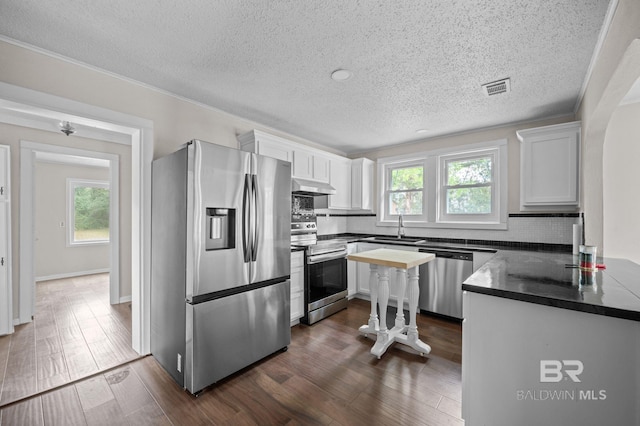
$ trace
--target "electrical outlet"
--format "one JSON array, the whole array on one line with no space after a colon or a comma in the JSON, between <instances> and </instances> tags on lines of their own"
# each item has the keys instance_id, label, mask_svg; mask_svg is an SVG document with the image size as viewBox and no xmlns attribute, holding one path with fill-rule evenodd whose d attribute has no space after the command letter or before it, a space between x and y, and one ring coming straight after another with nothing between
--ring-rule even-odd
<instances>
[{"instance_id":1,"label":"electrical outlet","mask_svg":"<svg viewBox=\"0 0 640 426\"><path fill-rule=\"evenodd\" d=\"M63 228L65 227L65 222L63 221L61 221L59 225L62 229Z\"/></svg>"},{"instance_id":2,"label":"electrical outlet","mask_svg":"<svg viewBox=\"0 0 640 426\"><path fill-rule=\"evenodd\" d=\"M178 353L177 356L177 368L178 372L182 372L182 359L181 354Z\"/></svg>"}]
</instances>

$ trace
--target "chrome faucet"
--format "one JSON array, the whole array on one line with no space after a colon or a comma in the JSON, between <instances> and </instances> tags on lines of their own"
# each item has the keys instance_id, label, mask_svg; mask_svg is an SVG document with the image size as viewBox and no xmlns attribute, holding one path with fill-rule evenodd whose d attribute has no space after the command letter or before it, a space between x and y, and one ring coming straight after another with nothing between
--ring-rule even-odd
<instances>
[{"instance_id":1,"label":"chrome faucet","mask_svg":"<svg viewBox=\"0 0 640 426\"><path fill-rule=\"evenodd\" d=\"M398 237L399 239L405 236L405 231L404 229L403 218L401 214L398 217Z\"/></svg>"}]
</instances>

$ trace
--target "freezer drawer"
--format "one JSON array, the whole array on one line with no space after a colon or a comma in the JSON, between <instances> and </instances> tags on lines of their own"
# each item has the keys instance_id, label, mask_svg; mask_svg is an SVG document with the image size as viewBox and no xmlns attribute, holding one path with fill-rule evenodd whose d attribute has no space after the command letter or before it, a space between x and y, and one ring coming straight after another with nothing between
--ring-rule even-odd
<instances>
[{"instance_id":1,"label":"freezer drawer","mask_svg":"<svg viewBox=\"0 0 640 426\"><path fill-rule=\"evenodd\" d=\"M185 366L185 388L191 392L195 393L229 375L289 345L291 340L290 323L290 283L286 281L265 287L194 305L187 304L187 340Z\"/></svg>"}]
</instances>

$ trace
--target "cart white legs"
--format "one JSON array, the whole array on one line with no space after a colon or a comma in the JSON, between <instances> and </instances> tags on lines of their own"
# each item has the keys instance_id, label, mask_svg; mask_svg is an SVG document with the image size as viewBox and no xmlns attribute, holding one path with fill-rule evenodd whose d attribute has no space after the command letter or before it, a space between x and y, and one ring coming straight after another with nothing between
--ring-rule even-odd
<instances>
[{"instance_id":1,"label":"cart white legs","mask_svg":"<svg viewBox=\"0 0 640 426\"><path fill-rule=\"evenodd\" d=\"M428 354L431 350L430 346L419 340L416 318L419 293L418 279L419 275L417 266L408 269L396 268L397 278L397 312L394 327L388 331L386 324L386 314L389 296L389 267L370 263L370 282L371 312L368 323L358 328L363 335L376 334L376 341L370 352L379 359L391 345L395 342L411 347L422 356ZM407 271L408 273L408 293L410 318L408 326L405 322L403 307L404 295L407 288ZM377 306L379 306L380 318L377 313Z\"/></svg>"}]
</instances>

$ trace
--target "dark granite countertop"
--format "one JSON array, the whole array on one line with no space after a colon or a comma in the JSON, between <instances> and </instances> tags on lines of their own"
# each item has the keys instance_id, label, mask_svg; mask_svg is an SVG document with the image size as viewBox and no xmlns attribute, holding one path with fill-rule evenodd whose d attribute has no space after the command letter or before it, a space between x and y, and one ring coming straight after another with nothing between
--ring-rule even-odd
<instances>
[{"instance_id":1,"label":"dark granite countertop","mask_svg":"<svg viewBox=\"0 0 640 426\"><path fill-rule=\"evenodd\" d=\"M344 241L348 243L357 242L366 242L380 244L385 244L404 245L427 249L431 248L436 249L461 250L468 251L493 252L503 249L514 250L537 251L570 252L572 248L571 245L538 243L499 241L474 240L462 239L453 239L422 237L407 237L412 238L419 239L423 242L417 243L398 240L372 241L371 238L378 237L393 237L392 235L344 233L342 234L318 235L318 240L336 239Z\"/></svg>"},{"instance_id":2,"label":"dark granite countertop","mask_svg":"<svg viewBox=\"0 0 640 426\"><path fill-rule=\"evenodd\" d=\"M571 245L564 245L468 240L450 240L425 238L425 242L417 244L409 242L403 244L423 248L430 248L456 249L470 251L497 251L494 256L463 283L463 290L522 301L637 321L640 321L640 266L628 260L611 258L598 259L598 263L604 263L607 268L593 273L583 272L576 268L568 268L564 265L577 264L577 257L570 253ZM386 242L368 240L374 234L335 234L319 236L319 239L340 239L347 242L366 242L383 244Z\"/></svg>"},{"instance_id":3,"label":"dark granite countertop","mask_svg":"<svg viewBox=\"0 0 640 426\"><path fill-rule=\"evenodd\" d=\"M640 321L640 266L628 260L610 258L598 259L598 263L605 263L607 269L594 272L587 272L564 266L577 263L577 256L567 253L500 250L494 256L463 283L463 290L516 300L630 320Z\"/></svg>"}]
</instances>

